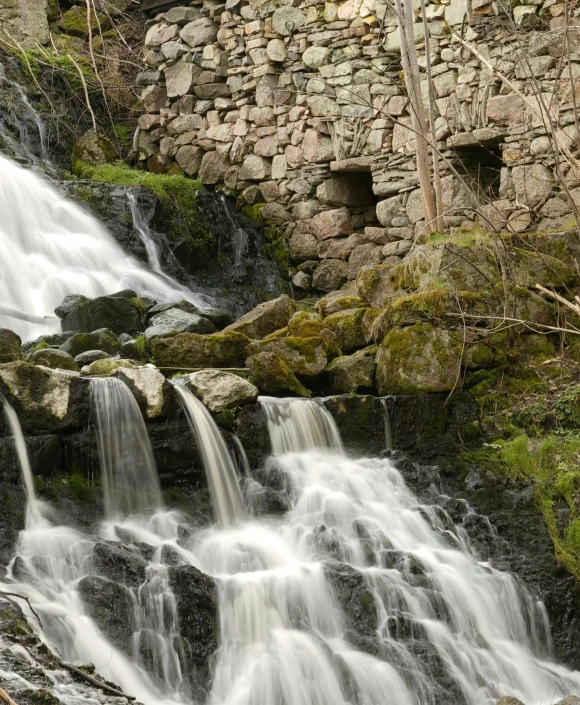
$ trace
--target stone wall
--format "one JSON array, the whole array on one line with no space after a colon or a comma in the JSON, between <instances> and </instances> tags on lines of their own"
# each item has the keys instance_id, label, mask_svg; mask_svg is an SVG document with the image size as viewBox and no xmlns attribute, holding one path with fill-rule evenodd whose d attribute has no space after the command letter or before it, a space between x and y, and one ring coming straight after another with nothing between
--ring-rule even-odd
<instances>
[{"instance_id":1,"label":"stone wall","mask_svg":"<svg viewBox=\"0 0 580 705\"><path fill-rule=\"evenodd\" d=\"M145 61L150 67L139 76L144 113L139 120L139 159L154 171L182 171L211 185L233 189L249 204L263 204L262 215L284 228L291 258L293 283L301 289L329 292L354 279L361 266L378 263L397 264L413 247L425 226L414 158L414 142L400 62L400 41L395 15L382 0L344 0L340 2L257 0L195 0L187 6L173 8L151 20L146 39ZM571 223L571 209L554 174L554 161L544 119L535 113L451 34L460 33L491 64L556 120L570 149L576 149L573 100L580 97L580 25L571 19L569 65L566 51L564 5L548 0L515 6L512 17L501 13L500 4L482 0L454 0L427 4L436 116L436 139L443 158L445 228L472 227L501 230L554 229ZM415 27L421 67L425 68L425 39L419 1ZM568 185L574 197L580 178L568 173ZM425 97L429 90L425 79L422 84Z\"/></svg>"}]
</instances>

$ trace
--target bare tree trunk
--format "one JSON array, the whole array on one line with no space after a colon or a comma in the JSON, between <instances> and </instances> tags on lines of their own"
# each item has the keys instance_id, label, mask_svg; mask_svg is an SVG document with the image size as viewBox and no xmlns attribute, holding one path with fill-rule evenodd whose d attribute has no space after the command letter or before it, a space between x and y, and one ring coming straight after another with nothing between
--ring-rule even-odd
<instances>
[{"instance_id":1,"label":"bare tree trunk","mask_svg":"<svg viewBox=\"0 0 580 705\"><path fill-rule=\"evenodd\" d=\"M401 40L401 52L402 66L409 97L412 121L415 139L417 172L423 200L427 232L431 232L435 229L436 214L435 205L431 185L430 169L426 128L425 112L420 87L420 76L413 29L413 21L412 4L410 0L404 0L406 6L404 11L400 0L395 0L398 23Z\"/></svg>"},{"instance_id":2,"label":"bare tree trunk","mask_svg":"<svg viewBox=\"0 0 580 705\"><path fill-rule=\"evenodd\" d=\"M444 213L441 177L439 163L439 158L435 147L436 141L434 93L432 80L430 52L430 36L428 23L426 15L426 9L425 0L421 0L421 9L425 36L426 54L426 69L427 83L429 88L428 107L431 138L431 149L433 169L433 180L435 196L436 210L436 230L440 232L444 231L443 211Z\"/></svg>"}]
</instances>

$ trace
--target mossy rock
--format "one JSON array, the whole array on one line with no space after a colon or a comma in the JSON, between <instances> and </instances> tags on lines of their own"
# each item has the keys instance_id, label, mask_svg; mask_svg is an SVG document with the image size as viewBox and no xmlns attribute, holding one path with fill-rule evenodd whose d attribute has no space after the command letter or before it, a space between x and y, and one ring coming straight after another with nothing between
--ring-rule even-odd
<instances>
[{"instance_id":1,"label":"mossy rock","mask_svg":"<svg viewBox=\"0 0 580 705\"><path fill-rule=\"evenodd\" d=\"M498 333L490 335L486 338L465 347L462 363L465 368L472 370L494 367L507 364L507 360L506 353L508 348L507 337L506 333Z\"/></svg>"},{"instance_id":2,"label":"mossy rock","mask_svg":"<svg viewBox=\"0 0 580 705\"><path fill-rule=\"evenodd\" d=\"M336 336L338 344L343 353L347 353L364 346L366 342L365 332L363 328L363 321L366 310L365 308L356 308L341 311L330 315L325 318L324 322Z\"/></svg>"},{"instance_id":3,"label":"mossy rock","mask_svg":"<svg viewBox=\"0 0 580 705\"><path fill-rule=\"evenodd\" d=\"M246 362L252 381L261 392L272 395L287 395L305 397L310 397L310 392L300 382L283 357L274 352L264 351L250 356Z\"/></svg>"},{"instance_id":4,"label":"mossy rock","mask_svg":"<svg viewBox=\"0 0 580 705\"><path fill-rule=\"evenodd\" d=\"M378 265L369 265L361 268L356 279L356 292L359 298L371 308L382 309L392 300L406 293L397 291L396 280L393 266L380 264Z\"/></svg>"},{"instance_id":5,"label":"mossy rock","mask_svg":"<svg viewBox=\"0 0 580 705\"><path fill-rule=\"evenodd\" d=\"M512 270L512 277L518 286L531 288L538 284L547 287L554 286L557 290L578 285L580 278L575 269L570 264L548 254L532 252L516 248L510 248L513 257Z\"/></svg>"},{"instance_id":6,"label":"mossy rock","mask_svg":"<svg viewBox=\"0 0 580 705\"><path fill-rule=\"evenodd\" d=\"M519 344L519 350L521 357L521 361L531 363L540 364L550 359L554 359L557 353L554 344L547 336L539 334L528 334L521 336Z\"/></svg>"},{"instance_id":7,"label":"mossy rock","mask_svg":"<svg viewBox=\"0 0 580 705\"><path fill-rule=\"evenodd\" d=\"M85 37L89 35L89 25L87 21L87 11L85 6L75 5L64 13L59 23L59 27L61 31L67 34L80 37ZM98 13L98 16L94 13L90 13L90 31L95 34L105 30L110 26L110 18L104 13Z\"/></svg>"},{"instance_id":8,"label":"mossy rock","mask_svg":"<svg viewBox=\"0 0 580 705\"><path fill-rule=\"evenodd\" d=\"M147 303L135 296L125 296L123 291L117 295L105 296L89 299L80 299L69 313L62 319L62 331L77 331L83 333L90 333L99 329L107 328L117 335L123 333L138 333L144 329L144 320L147 307Z\"/></svg>"},{"instance_id":9,"label":"mossy rock","mask_svg":"<svg viewBox=\"0 0 580 705\"><path fill-rule=\"evenodd\" d=\"M248 346L251 342L246 336L236 332L225 332L206 335L191 333L183 333L170 337L157 337L149 341L154 361L159 367L176 368L202 368L245 367Z\"/></svg>"},{"instance_id":10,"label":"mossy rock","mask_svg":"<svg viewBox=\"0 0 580 705\"><path fill-rule=\"evenodd\" d=\"M460 335L454 336L447 330L424 322L403 328L392 328L379 347L377 358L377 386L380 395L399 394L415 394L450 391L458 385L462 345Z\"/></svg>"},{"instance_id":11,"label":"mossy rock","mask_svg":"<svg viewBox=\"0 0 580 705\"><path fill-rule=\"evenodd\" d=\"M21 359L21 350L22 342L20 337L14 332L9 329L0 328L0 363L10 362Z\"/></svg>"},{"instance_id":12,"label":"mossy rock","mask_svg":"<svg viewBox=\"0 0 580 705\"><path fill-rule=\"evenodd\" d=\"M125 368L134 369L140 366L137 362L127 359L120 359L108 358L94 361L94 362L87 366L83 367L81 371L83 375L92 376L108 376L112 374L112 372L119 368Z\"/></svg>"},{"instance_id":13,"label":"mossy rock","mask_svg":"<svg viewBox=\"0 0 580 705\"><path fill-rule=\"evenodd\" d=\"M237 321L224 329L224 332L234 332L242 334L252 339L259 340L286 326L296 311L296 303L285 294L275 299L262 303L244 315Z\"/></svg>"},{"instance_id":14,"label":"mossy rock","mask_svg":"<svg viewBox=\"0 0 580 705\"><path fill-rule=\"evenodd\" d=\"M119 351L120 345L119 341L116 335L107 329L90 333L77 333L64 342L60 349L70 354L73 358L85 352L99 350L114 356Z\"/></svg>"},{"instance_id":15,"label":"mossy rock","mask_svg":"<svg viewBox=\"0 0 580 705\"><path fill-rule=\"evenodd\" d=\"M378 347L373 345L358 351L351 355L337 357L327 366L324 372L324 387L327 394L343 394L372 392L374 384L374 376L375 360Z\"/></svg>"},{"instance_id":16,"label":"mossy rock","mask_svg":"<svg viewBox=\"0 0 580 705\"><path fill-rule=\"evenodd\" d=\"M316 304L316 309L319 311L323 318L332 314L348 309L363 308L364 304L363 300L359 296L349 295L345 295L344 292L338 291L330 294L319 300Z\"/></svg>"},{"instance_id":17,"label":"mossy rock","mask_svg":"<svg viewBox=\"0 0 580 705\"><path fill-rule=\"evenodd\" d=\"M117 153L115 147L109 139L103 135L92 130L89 130L75 143L72 154L72 164L82 161L95 166L112 163L117 159Z\"/></svg>"},{"instance_id":18,"label":"mossy rock","mask_svg":"<svg viewBox=\"0 0 580 705\"><path fill-rule=\"evenodd\" d=\"M26 359L30 362L36 365L40 365L54 369L60 369L78 372L79 368L73 357L66 352L55 348L45 347L34 352Z\"/></svg>"},{"instance_id":19,"label":"mossy rock","mask_svg":"<svg viewBox=\"0 0 580 705\"><path fill-rule=\"evenodd\" d=\"M248 347L248 356L254 356L264 352L274 353L285 362L286 366L295 374L306 377L314 377L321 373L327 365L328 359L326 351L326 345L322 337L318 336L306 337L289 336L276 340L255 341Z\"/></svg>"},{"instance_id":20,"label":"mossy rock","mask_svg":"<svg viewBox=\"0 0 580 705\"><path fill-rule=\"evenodd\" d=\"M322 321L320 315L312 312L298 311L290 320L287 327L285 336L306 338L321 337L325 347L328 361L342 354L341 348L336 334L329 328L325 321Z\"/></svg>"}]
</instances>

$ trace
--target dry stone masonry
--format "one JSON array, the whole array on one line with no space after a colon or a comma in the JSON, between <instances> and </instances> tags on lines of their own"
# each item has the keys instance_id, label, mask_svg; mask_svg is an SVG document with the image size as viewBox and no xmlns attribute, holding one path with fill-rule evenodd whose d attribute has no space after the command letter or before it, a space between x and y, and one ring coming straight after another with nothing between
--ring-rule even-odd
<instances>
[{"instance_id":1,"label":"dry stone masonry","mask_svg":"<svg viewBox=\"0 0 580 705\"><path fill-rule=\"evenodd\" d=\"M383 0L349 0L322 3L316 0L225 0L195 0L187 6L174 7L152 19L145 39L147 69L140 76L144 112L139 121L139 159L154 171L184 172L208 185L235 190L249 204L260 205L263 217L284 229L291 260L293 281L299 289L330 292L355 279L362 265L397 265L424 232L425 223L414 158L414 137L401 68L400 39L395 14ZM577 140L573 103L580 98L580 24L572 5L569 32L565 31L565 6L555 0L512 3L509 15L498 0L453 0L426 3L434 101L436 138L441 157L446 228L469 227L517 232L552 229L571 225L572 207L555 175L549 117L558 124L559 138L572 150ZM416 2L415 32L421 69L425 69L425 34L420 2ZM562 166L568 191L580 203L580 175ZM538 107L538 114L493 72L497 70ZM423 75L422 88L426 100L430 91ZM459 38L476 49L479 59Z\"/></svg>"}]
</instances>

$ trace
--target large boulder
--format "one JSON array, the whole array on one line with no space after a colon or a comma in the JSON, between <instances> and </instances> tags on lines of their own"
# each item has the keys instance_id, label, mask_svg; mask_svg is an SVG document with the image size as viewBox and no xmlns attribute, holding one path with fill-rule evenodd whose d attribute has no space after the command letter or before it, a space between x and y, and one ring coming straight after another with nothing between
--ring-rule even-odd
<instances>
[{"instance_id":1,"label":"large boulder","mask_svg":"<svg viewBox=\"0 0 580 705\"><path fill-rule=\"evenodd\" d=\"M115 147L107 137L90 129L74 144L72 155L73 170L76 162L80 161L94 166L98 166L114 162L117 158L117 153Z\"/></svg>"},{"instance_id":2,"label":"large boulder","mask_svg":"<svg viewBox=\"0 0 580 705\"><path fill-rule=\"evenodd\" d=\"M253 384L234 374L218 370L202 370L186 376L187 385L212 413L217 413L255 401L258 396L258 390Z\"/></svg>"},{"instance_id":3,"label":"large boulder","mask_svg":"<svg viewBox=\"0 0 580 705\"><path fill-rule=\"evenodd\" d=\"M324 340L319 336L305 337L289 336L276 339L268 339L252 343L248 348L248 355L252 356L264 352L272 352L279 356L295 374L306 377L315 377L324 369L327 363L327 352Z\"/></svg>"},{"instance_id":4,"label":"large boulder","mask_svg":"<svg viewBox=\"0 0 580 705\"><path fill-rule=\"evenodd\" d=\"M0 363L5 363L15 361L21 359L21 347L22 343L20 337L12 331L8 329L0 329Z\"/></svg>"},{"instance_id":5,"label":"large boulder","mask_svg":"<svg viewBox=\"0 0 580 705\"><path fill-rule=\"evenodd\" d=\"M147 563L141 552L133 546L115 542L101 542L95 544L90 559L90 568L95 572L109 580L131 587L138 587L145 582Z\"/></svg>"},{"instance_id":6,"label":"large boulder","mask_svg":"<svg viewBox=\"0 0 580 705\"><path fill-rule=\"evenodd\" d=\"M212 322L208 319L195 313L187 312L174 307L153 315L148 322L148 327L145 331L145 337L149 340L156 336L162 336L173 335L177 333L186 332L205 334L216 332L216 328Z\"/></svg>"},{"instance_id":7,"label":"large boulder","mask_svg":"<svg viewBox=\"0 0 580 705\"><path fill-rule=\"evenodd\" d=\"M83 333L89 333L98 329L107 328L117 334L140 332L144 328L143 319L147 306L134 292L126 291L115 295L98 297L93 299L79 297L73 302L68 301L68 297L55 311L56 315L62 318L61 325L63 331L75 331Z\"/></svg>"},{"instance_id":8,"label":"large boulder","mask_svg":"<svg viewBox=\"0 0 580 705\"><path fill-rule=\"evenodd\" d=\"M283 395L310 397L310 392L300 382L283 357L274 352L259 352L246 360L246 365L250 373L253 382L263 393L276 396Z\"/></svg>"},{"instance_id":9,"label":"large boulder","mask_svg":"<svg viewBox=\"0 0 580 705\"><path fill-rule=\"evenodd\" d=\"M252 310L243 316L237 321L224 329L224 332L233 332L240 333L250 338L259 340L279 329L284 328L296 310L296 305L287 295L283 295L275 299L262 303Z\"/></svg>"},{"instance_id":10,"label":"large boulder","mask_svg":"<svg viewBox=\"0 0 580 705\"><path fill-rule=\"evenodd\" d=\"M369 392L373 389L375 360L377 350L377 346L370 346L350 355L340 356L331 361L325 370L326 391L330 394L357 393Z\"/></svg>"},{"instance_id":11,"label":"large boulder","mask_svg":"<svg viewBox=\"0 0 580 705\"><path fill-rule=\"evenodd\" d=\"M246 352L250 340L246 335L226 329L221 333L203 335L192 333L183 333L170 337L156 337L151 339L151 348L154 360L159 367L178 368L203 368L244 367L247 356Z\"/></svg>"},{"instance_id":12,"label":"large boulder","mask_svg":"<svg viewBox=\"0 0 580 705\"><path fill-rule=\"evenodd\" d=\"M403 394L420 394L428 392L437 392L450 391L458 385L462 346L459 335L453 335L448 331L427 323L419 323L403 328L394 328L388 332L378 349L376 377L378 390L380 395Z\"/></svg>"},{"instance_id":13,"label":"large boulder","mask_svg":"<svg viewBox=\"0 0 580 705\"><path fill-rule=\"evenodd\" d=\"M344 354L345 353L352 351L365 345L366 341L362 323L366 309L364 308L356 308L354 309L348 309L331 314L326 317L324 321L330 330L335 334L338 346Z\"/></svg>"},{"instance_id":14,"label":"large boulder","mask_svg":"<svg viewBox=\"0 0 580 705\"><path fill-rule=\"evenodd\" d=\"M21 361L10 363L0 364L0 390L14 407L24 431L36 433L78 428L86 424L89 416L88 402L89 398L88 382L70 372L41 367Z\"/></svg>"},{"instance_id":15,"label":"large boulder","mask_svg":"<svg viewBox=\"0 0 580 705\"><path fill-rule=\"evenodd\" d=\"M379 309L386 305L397 296L397 278L392 266L383 264L362 267L356 278L356 292L359 297L371 307Z\"/></svg>"},{"instance_id":16,"label":"large boulder","mask_svg":"<svg viewBox=\"0 0 580 705\"><path fill-rule=\"evenodd\" d=\"M167 416L176 409L175 396L172 386L158 370L153 367L141 367L133 369L125 367L118 367L112 374L122 380L130 388L145 416L150 419Z\"/></svg>"},{"instance_id":17,"label":"large boulder","mask_svg":"<svg viewBox=\"0 0 580 705\"><path fill-rule=\"evenodd\" d=\"M348 269L347 263L339 259L324 259L316 269L313 276L312 286L316 289L326 292L330 292L338 289L347 281Z\"/></svg>"},{"instance_id":18,"label":"large boulder","mask_svg":"<svg viewBox=\"0 0 580 705\"><path fill-rule=\"evenodd\" d=\"M96 330L91 333L76 333L68 339L62 344L60 349L75 358L79 355L88 351L103 351L111 355L115 355L119 350L120 344L117 337L113 332L106 328L100 330Z\"/></svg>"},{"instance_id":19,"label":"large boulder","mask_svg":"<svg viewBox=\"0 0 580 705\"><path fill-rule=\"evenodd\" d=\"M29 356L28 360L36 365L40 365L55 369L60 369L79 372L80 370L73 357L68 353L62 350L53 348L45 348L36 351Z\"/></svg>"}]
</instances>

